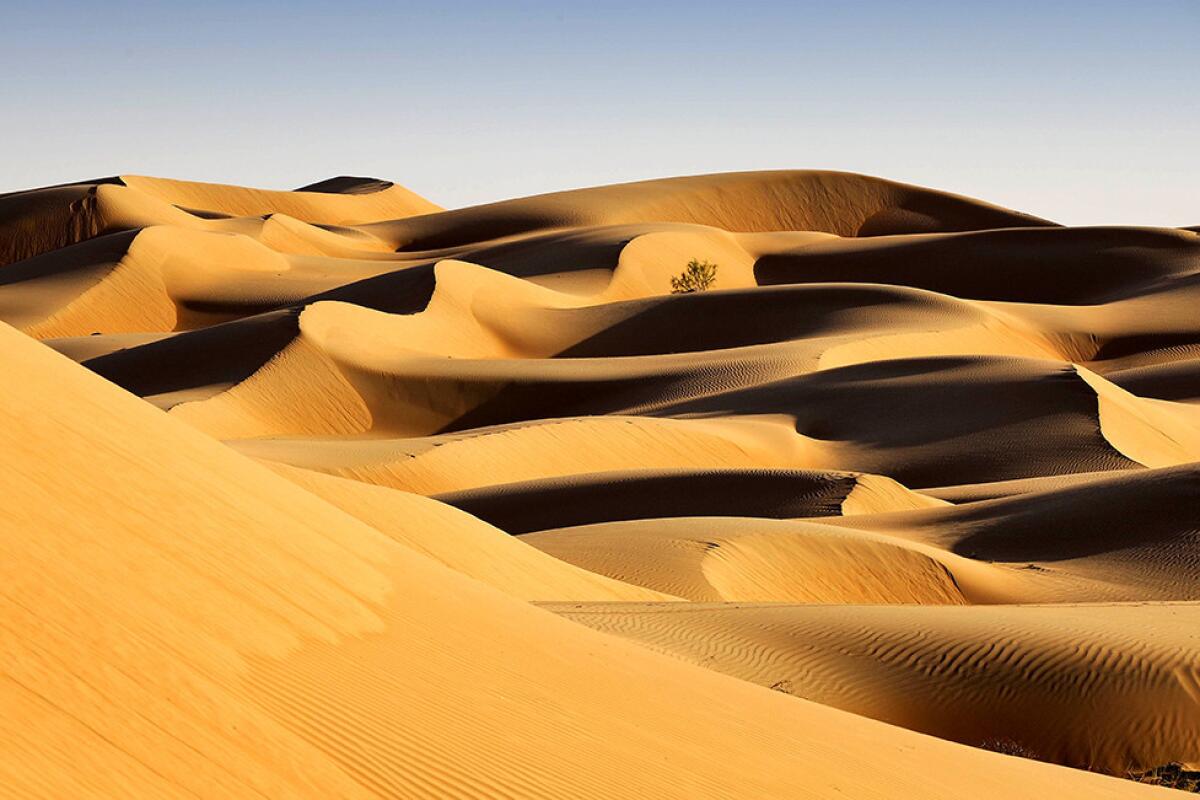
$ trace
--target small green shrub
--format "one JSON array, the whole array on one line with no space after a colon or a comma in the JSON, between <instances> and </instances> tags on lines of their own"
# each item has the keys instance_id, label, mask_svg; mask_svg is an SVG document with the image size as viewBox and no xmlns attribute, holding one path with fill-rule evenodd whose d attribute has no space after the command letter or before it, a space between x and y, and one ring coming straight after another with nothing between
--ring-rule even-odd
<instances>
[{"instance_id":1,"label":"small green shrub","mask_svg":"<svg viewBox=\"0 0 1200 800\"><path fill-rule=\"evenodd\" d=\"M716 281L718 264L692 259L684 270L679 276L671 278L671 290L673 294L689 293L705 291L712 287Z\"/></svg>"}]
</instances>

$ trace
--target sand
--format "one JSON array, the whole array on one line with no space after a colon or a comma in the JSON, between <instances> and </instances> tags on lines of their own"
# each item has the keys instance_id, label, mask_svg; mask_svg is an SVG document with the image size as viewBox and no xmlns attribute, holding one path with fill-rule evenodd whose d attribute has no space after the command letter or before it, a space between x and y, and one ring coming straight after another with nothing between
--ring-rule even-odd
<instances>
[{"instance_id":1,"label":"sand","mask_svg":"<svg viewBox=\"0 0 1200 800\"><path fill-rule=\"evenodd\" d=\"M1200 285L1200 236L1188 229L1069 228L977 200L850 173L795 171L701 176L583 189L448 211L390 181L344 176L283 192L128 175L0 195L0 416L5 645L0 649L0 795L16 797L958 798L1171 796L1133 779L1163 767L1200 771ZM711 291L671 295L670 280L693 258L720 265Z\"/></svg>"}]
</instances>

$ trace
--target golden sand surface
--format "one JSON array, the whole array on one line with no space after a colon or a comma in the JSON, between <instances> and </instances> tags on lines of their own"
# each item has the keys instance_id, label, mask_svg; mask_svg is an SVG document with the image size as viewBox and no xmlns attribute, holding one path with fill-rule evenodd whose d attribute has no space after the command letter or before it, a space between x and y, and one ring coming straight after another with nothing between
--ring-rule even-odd
<instances>
[{"instance_id":1,"label":"golden sand surface","mask_svg":"<svg viewBox=\"0 0 1200 800\"><path fill-rule=\"evenodd\" d=\"M1200 234L1186 228L1070 228L973 199L845 172L782 171L685 177L582 189L449 211L391 182L343 177L288 192L129 175L0 195L0 408L3 581L0 662L0 797L89 798L1110 798L1171 794L1132 779L1160 769L1200 772ZM718 265L709 290L673 294L671 281L694 259Z\"/></svg>"}]
</instances>

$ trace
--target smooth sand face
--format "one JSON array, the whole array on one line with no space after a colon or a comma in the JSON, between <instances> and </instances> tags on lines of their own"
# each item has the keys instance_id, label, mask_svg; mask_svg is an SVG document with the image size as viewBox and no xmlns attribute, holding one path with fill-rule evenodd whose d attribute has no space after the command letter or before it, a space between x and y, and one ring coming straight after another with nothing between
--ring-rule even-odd
<instances>
[{"instance_id":1,"label":"smooth sand face","mask_svg":"<svg viewBox=\"0 0 1200 800\"><path fill-rule=\"evenodd\" d=\"M0 784L16 797L618 797L1091 798L1170 794L1123 778L1172 764L1200 769L1200 295L1200 236L1182 229L1068 228L967 198L842 172L770 172L679 178L553 194L448 212L388 181L343 177L286 192L128 176L0 196L0 388L4 643L0 650ZM713 291L672 295L669 282L693 257L720 265Z\"/></svg>"}]
</instances>

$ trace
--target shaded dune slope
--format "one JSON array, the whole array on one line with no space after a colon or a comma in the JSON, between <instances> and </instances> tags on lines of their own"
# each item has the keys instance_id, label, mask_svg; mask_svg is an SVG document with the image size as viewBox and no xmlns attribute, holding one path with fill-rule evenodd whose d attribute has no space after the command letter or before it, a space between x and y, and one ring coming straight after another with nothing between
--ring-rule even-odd
<instances>
[{"instance_id":1,"label":"shaded dune slope","mask_svg":"<svg viewBox=\"0 0 1200 800\"><path fill-rule=\"evenodd\" d=\"M1195 463L1094 479L1056 489L964 504L885 515L869 515L829 520L830 524L858 527L933 545L971 559L1024 565L1041 570L1070 573L1108 584L1125 599L1200 599L1200 518L1197 514L1197 499L1200 495L1200 473Z\"/></svg>"},{"instance_id":2,"label":"shaded dune slope","mask_svg":"<svg viewBox=\"0 0 1200 800\"><path fill-rule=\"evenodd\" d=\"M802 471L714 469L591 473L585 476L509 484L435 495L436 499L485 520L513 534L574 525L629 519L681 516L735 516L773 518L823 517L852 513L856 493L870 494L879 500L871 510L890 510L920 507L937 503L912 493L887 478L847 473Z\"/></svg>"}]
</instances>

